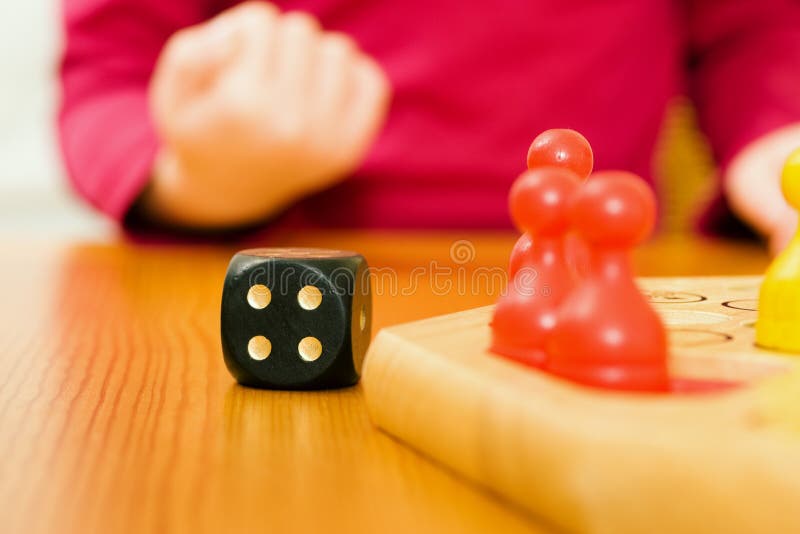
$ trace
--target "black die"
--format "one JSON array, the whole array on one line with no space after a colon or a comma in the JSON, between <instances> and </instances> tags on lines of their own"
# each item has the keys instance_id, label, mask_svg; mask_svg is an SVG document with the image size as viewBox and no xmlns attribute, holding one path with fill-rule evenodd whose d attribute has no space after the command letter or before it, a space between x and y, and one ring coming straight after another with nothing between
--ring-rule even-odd
<instances>
[{"instance_id":1,"label":"black die","mask_svg":"<svg viewBox=\"0 0 800 534\"><path fill-rule=\"evenodd\" d=\"M264 248L241 251L230 262L224 284L221 311L221 332L223 355L227 367L239 384L270 389L322 389L349 386L358 382L362 362L370 340L371 314L371 298L366 260L353 252L306 248Z\"/></svg>"}]
</instances>

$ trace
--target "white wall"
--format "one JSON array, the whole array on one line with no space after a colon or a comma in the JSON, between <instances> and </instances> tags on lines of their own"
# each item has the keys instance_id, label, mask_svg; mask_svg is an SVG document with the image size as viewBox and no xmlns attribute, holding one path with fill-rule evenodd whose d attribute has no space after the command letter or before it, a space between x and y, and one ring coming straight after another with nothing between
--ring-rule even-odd
<instances>
[{"instance_id":1,"label":"white wall","mask_svg":"<svg viewBox=\"0 0 800 534\"><path fill-rule=\"evenodd\" d=\"M0 0L0 236L46 237L96 237L107 232L109 224L78 201L67 185L57 146L55 123L58 93L57 81L57 64L62 39L61 26L60 0Z\"/></svg>"},{"instance_id":2,"label":"white wall","mask_svg":"<svg viewBox=\"0 0 800 534\"><path fill-rule=\"evenodd\" d=\"M4 0L0 5L0 191L64 188L53 128L57 94L55 81L57 54L61 36L58 0Z\"/></svg>"}]
</instances>

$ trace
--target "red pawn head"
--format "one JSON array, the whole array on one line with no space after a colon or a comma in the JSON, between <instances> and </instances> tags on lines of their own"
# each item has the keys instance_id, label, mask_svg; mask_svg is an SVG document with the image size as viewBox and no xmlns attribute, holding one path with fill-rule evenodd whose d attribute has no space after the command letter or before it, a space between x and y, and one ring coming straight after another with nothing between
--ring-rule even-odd
<instances>
[{"instance_id":1,"label":"red pawn head","mask_svg":"<svg viewBox=\"0 0 800 534\"><path fill-rule=\"evenodd\" d=\"M656 217L656 200L651 188L637 175L622 171L605 171L596 173L583 186L576 198L571 211L573 226L587 243L604 248L632 248L646 239L653 230Z\"/></svg>"},{"instance_id":2,"label":"red pawn head","mask_svg":"<svg viewBox=\"0 0 800 534\"><path fill-rule=\"evenodd\" d=\"M580 185L580 179L575 173L565 168L545 167L526 171L513 183L509 196L509 209L512 219L519 228L533 236L552 237L560 236L567 232L570 226L569 207Z\"/></svg>"},{"instance_id":3,"label":"red pawn head","mask_svg":"<svg viewBox=\"0 0 800 534\"><path fill-rule=\"evenodd\" d=\"M556 167L569 169L575 173L582 179L586 179L591 173L593 166L593 155L591 147L586 138L576 131L568 129L552 129L544 132L535 138L528 151L527 158L527 166L530 170L545 167Z\"/></svg>"}]
</instances>

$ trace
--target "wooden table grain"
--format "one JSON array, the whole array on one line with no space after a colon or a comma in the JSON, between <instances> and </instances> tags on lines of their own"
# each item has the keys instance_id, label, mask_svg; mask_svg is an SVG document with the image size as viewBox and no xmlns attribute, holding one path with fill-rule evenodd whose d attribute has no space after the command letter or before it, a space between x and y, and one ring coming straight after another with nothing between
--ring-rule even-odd
<instances>
[{"instance_id":1,"label":"wooden table grain","mask_svg":"<svg viewBox=\"0 0 800 534\"><path fill-rule=\"evenodd\" d=\"M327 392L278 392L247 389L235 384L223 365L218 334L220 291L228 260L237 247L108 243L61 243L6 241L0 264L0 529L4 532L487 532L541 532L546 525L466 482L371 427L359 387ZM375 270L374 331L383 326L492 303L501 288L496 271L505 266L514 235L476 233L298 232L272 236L267 244L343 248L363 252ZM769 259L758 246L681 237L657 239L638 251L635 262L640 275L748 274L762 272Z\"/></svg>"}]
</instances>

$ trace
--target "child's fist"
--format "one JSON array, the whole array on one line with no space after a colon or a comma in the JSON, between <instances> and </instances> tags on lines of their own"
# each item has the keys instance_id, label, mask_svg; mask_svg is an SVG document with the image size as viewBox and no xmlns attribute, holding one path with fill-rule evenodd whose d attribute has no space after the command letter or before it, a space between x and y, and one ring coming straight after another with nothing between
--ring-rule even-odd
<instances>
[{"instance_id":1,"label":"child's fist","mask_svg":"<svg viewBox=\"0 0 800 534\"><path fill-rule=\"evenodd\" d=\"M197 226L226 226L257 221L305 195L327 187L345 177L359 165L385 119L390 87L380 67L343 34L322 31L314 18L302 13L281 14L275 7L264 3L245 3L226 12L211 21L176 33L162 51L151 85L151 107L156 126L164 144L145 203L153 213L173 222Z\"/></svg>"}]
</instances>

